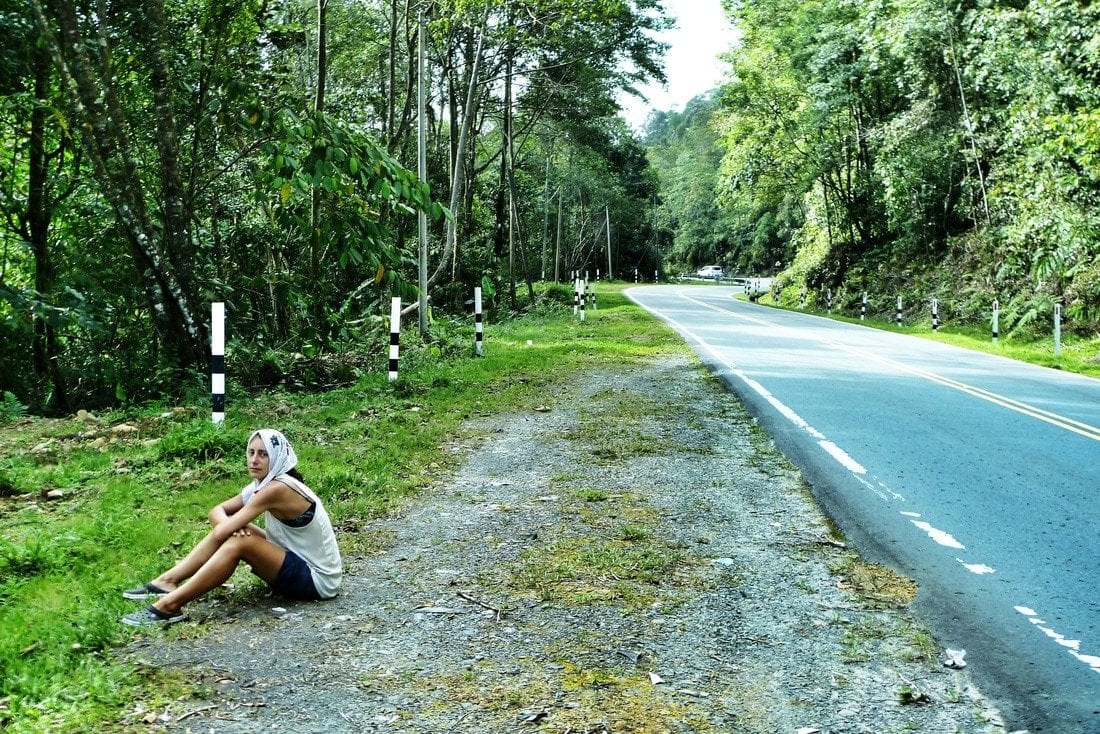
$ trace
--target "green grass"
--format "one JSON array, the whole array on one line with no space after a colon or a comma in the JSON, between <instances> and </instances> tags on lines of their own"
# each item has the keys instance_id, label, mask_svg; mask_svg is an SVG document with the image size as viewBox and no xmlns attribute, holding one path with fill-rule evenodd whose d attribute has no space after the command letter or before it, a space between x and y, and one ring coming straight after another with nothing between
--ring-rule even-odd
<instances>
[{"instance_id":1,"label":"green grass","mask_svg":"<svg viewBox=\"0 0 1100 734\"><path fill-rule=\"evenodd\" d=\"M211 427L205 405L172 411L170 406L155 406L83 420L44 420L8 415L0 430L0 729L14 732L126 730L119 717L138 701L170 700L191 684L163 672L136 669L117 656L133 632L117 620L135 605L120 598L119 590L162 571L206 532L205 511L246 484L243 445L251 430L265 425L281 429L293 440L307 483L324 498L347 550L369 552L387 539L358 532L364 521L385 514L394 503L450 471L453 460L442 448L468 417L539 408L557 383L587 368L640 361L662 352L686 349L675 335L621 296L622 286L602 286L598 306L582 324L566 309L545 309L541 314L499 324L487 313L484 358L473 357L473 324L434 324L432 344L418 347L415 331L403 334L401 380L388 383L384 364L352 387L317 394L273 392L250 396L230 388L227 421L219 431ZM189 624L164 631L169 636L202 634ZM642 566L655 561L643 553L629 560ZM111 432L119 423L135 427L133 432ZM623 536L638 536L637 528L623 528ZM46 499L51 490L61 492L61 498Z\"/></svg>"}]
</instances>

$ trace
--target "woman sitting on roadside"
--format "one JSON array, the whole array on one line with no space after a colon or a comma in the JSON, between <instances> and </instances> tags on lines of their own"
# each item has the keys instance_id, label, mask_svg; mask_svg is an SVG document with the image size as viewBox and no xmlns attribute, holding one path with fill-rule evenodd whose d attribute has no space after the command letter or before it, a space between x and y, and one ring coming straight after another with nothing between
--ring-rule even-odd
<instances>
[{"instance_id":1,"label":"woman sitting on roadside","mask_svg":"<svg viewBox=\"0 0 1100 734\"><path fill-rule=\"evenodd\" d=\"M247 444L247 467L253 481L238 494L212 508L207 516L214 529L174 566L143 586L123 591L125 599L156 600L145 609L123 616L123 623L135 626L163 625L184 620L183 605L226 582L242 561L277 593L290 599L313 600L334 598L339 591L342 575L342 561L331 522L319 498L306 486L295 468L298 458L286 438L279 431L264 429L253 432ZM252 523L263 513L264 529Z\"/></svg>"}]
</instances>

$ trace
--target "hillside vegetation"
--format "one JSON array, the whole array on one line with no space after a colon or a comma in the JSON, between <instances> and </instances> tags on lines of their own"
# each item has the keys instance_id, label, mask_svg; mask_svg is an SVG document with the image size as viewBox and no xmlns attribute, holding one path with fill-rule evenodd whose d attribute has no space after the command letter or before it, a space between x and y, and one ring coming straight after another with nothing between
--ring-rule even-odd
<instances>
[{"instance_id":1,"label":"hillside vegetation","mask_svg":"<svg viewBox=\"0 0 1100 734\"><path fill-rule=\"evenodd\" d=\"M1093 335L1100 323L1100 10L1096 5L1065 0L1014 2L916 0L880 2L766 0L726 4L743 39L729 54L728 84L677 112L653 115L646 130L648 151L661 177L661 223L672 235L665 243L671 261L684 271L709 262L725 265L727 273L777 274L784 303L827 304L851 315L868 292L871 312L892 320L897 296L902 296L906 323L930 323L932 299L938 300L940 319L969 325L989 323L994 301L999 301L1002 336L1050 332L1056 304L1070 329Z\"/></svg>"}]
</instances>

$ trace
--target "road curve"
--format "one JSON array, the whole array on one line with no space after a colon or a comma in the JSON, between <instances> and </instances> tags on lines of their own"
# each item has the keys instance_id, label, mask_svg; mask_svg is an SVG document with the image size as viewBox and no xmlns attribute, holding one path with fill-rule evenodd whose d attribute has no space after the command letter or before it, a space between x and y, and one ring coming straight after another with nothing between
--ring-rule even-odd
<instances>
[{"instance_id":1,"label":"road curve","mask_svg":"<svg viewBox=\"0 0 1100 734\"><path fill-rule=\"evenodd\" d=\"M893 565L919 583L918 608L945 647L967 650L966 662L983 691L997 701L1012 731L1100 734L1100 388L1100 381L916 338L735 300L735 288L706 286L647 286L628 289L625 295L671 325L742 400L811 484L817 499L864 556Z\"/></svg>"}]
</instances>

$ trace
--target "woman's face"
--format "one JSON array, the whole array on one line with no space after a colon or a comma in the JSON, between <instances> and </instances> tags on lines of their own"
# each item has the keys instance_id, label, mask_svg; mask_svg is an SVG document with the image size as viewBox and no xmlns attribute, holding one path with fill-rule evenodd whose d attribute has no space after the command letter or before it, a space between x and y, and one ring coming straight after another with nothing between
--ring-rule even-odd
<instances>
[{"instance_id":1,"label":"woman's face","mask_svg":"<svg viewBox=\"0 0 1100 734\"><path fill-rule=\"evenodd\" d=\"M269 471L270 462L270 458L265 447L264 443L260 437L256 435L247 447L247 458L248 470L251 477L258 481L264 479Z\"/></svg>"}]
</instances>

